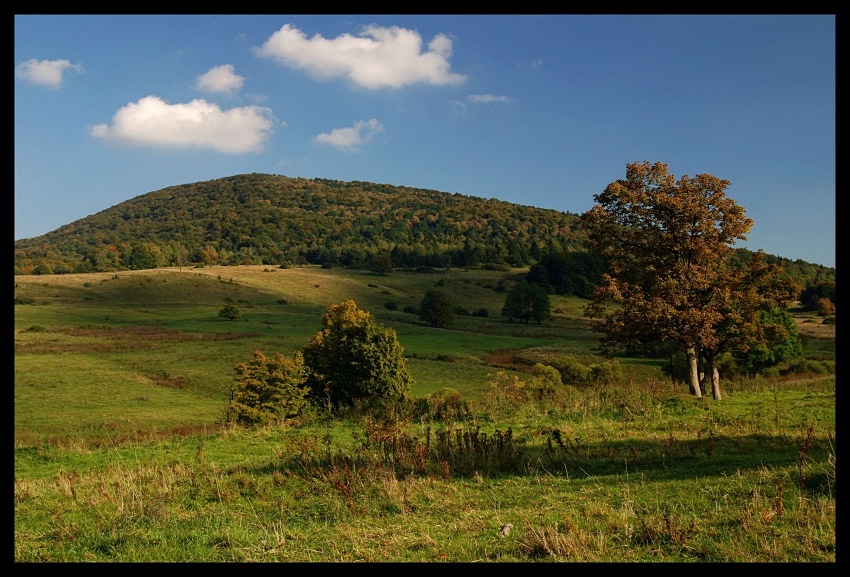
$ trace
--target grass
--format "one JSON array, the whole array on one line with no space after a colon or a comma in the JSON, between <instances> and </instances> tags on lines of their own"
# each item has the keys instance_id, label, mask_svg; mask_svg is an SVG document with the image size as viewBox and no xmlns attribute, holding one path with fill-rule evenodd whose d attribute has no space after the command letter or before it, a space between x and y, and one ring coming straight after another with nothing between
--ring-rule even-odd
<instances>
[{"instance_id":1,"label":"grass","mask_svg":"<svg viewBox=\"0 0 850 577\"><path fill-rule=\"evenodd\" d=\"M576 299L558 300L559 315L541 327L506 323L495 314L505 296L496 289L508 272L454 271L436 274L394 273L385 276L316 267L283 269L255 266L16 278L15 296L29 303L15 306L15 562L836 562L835 375L804 375L724 381L724 401L688 396L686 387L664 379L655 360L620 358L624 377L616 383L540 389L531 380L525 362L557 353L591 361L593 340ZM291 425L242 430L218 423L235 376L232 368L258 348L269 354L299 350L317 330L326 305L350 297L398 333L416 382L412 404L389 414L344 412L333 417L313 410ZM452 330L432 330L402 309L440 281L470 311L488 306L490 317L460 316ZM834 359L834 342L828 335L809 339L816 355ZM222 320L216 314L227 303L237 304L247 319ZM449 386L461 396L438 403L436 393ZM392 311L383 306L391 298L401 305Z\"/></svg>"}]
</instances>

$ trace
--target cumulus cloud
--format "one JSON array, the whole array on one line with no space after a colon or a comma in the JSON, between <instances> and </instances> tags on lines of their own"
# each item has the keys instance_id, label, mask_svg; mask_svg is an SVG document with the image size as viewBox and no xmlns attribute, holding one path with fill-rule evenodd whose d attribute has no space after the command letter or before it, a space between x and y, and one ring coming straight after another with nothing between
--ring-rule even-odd
<instances>
[{"instance_id":1,"label":"cumulus cloud","mask_svg":"<svg viewBox=\"0 0 850 577\"><path fill-rule=\"evenodd\" d=\"M440 86L461 84L467 78L463 75L451 72L449 60L452 54L452 40L442 33L435 36L423 52L422 39L417 31L396 27L382 27L371 25L364 27L357 36L343 34L331 40L317 34L309 38L293 25L286 24L269 38L257 51L260 56L272 58L289 67L304 71L318 79L347 78L357 85L368 89L399 88L410 84L423 83Z\"/></svg>"},{"instance_id":2,"label":"cumulus cloud","mask_svg":"<svg viewBox=\"0 0 850 577\"><path fill-rule=\"evenodd\" d=\"M170 104L155 96L148 96L134 103L129 103L116 112L112 119L112 125L98 124L91 129L92 136L110 141L132 145L168 148L194 148L209 149L228 154L236 154L261 151L274 129L275 119L270 108L250 106L225 110L202 99L197 99L185 104Z\"/></svg>"},{"instance_id":3,"label":"cumulus cloud","mask_svg":"<svg viewBox=\"0 0 850 577\"><path fill-rule=\"evenodd\" d=\"M322 133L315 137L314 141L320 144L327 144L345 151L351 151L355 150L360 146L372 140L377 133L384 130L383 125L376 119L373 118L368 121L358 121L353 126L345 128L337 128L328 133Z\"/></svg>"},{"instance_id":4,"label":"cumulus cloud","mask_svg":"<svg viewBox=\"0 0 850 577\"><path fill-rule=\"evenodd\" d=\"M196 86L200 89L208 92L221 93L231 96L242 88L245 78L234 73L234 65L227 65L216 66L197 78Z\"/></svg>"},{"instance_id":5,"label":"cumulus cloud","mask_svg":"<svg viewBox=\"0 0 850 577\"><path fill-rule=\"evenodd\" d=\"M506 96L486 94L475 94L467 96L467 102L474 104L503 103L508 103L513 101L513 99Z\"/></svg>"},{"instance_id":6,"label":"cumulus cloud","mask_svg":"<svg viewBox=\"0 0 850 577\"><path fill-rule=\"evenodd\" d=\"M44 86L52 88L61 88L64 78L64 73L67 71L79 73L84 73L83 67L79 64L73 64L69 61L64 59L56 60L45 60L31 59L19 64L16 68L16 76L32 84L40 86Z\"/></svg>"}]
</instances>

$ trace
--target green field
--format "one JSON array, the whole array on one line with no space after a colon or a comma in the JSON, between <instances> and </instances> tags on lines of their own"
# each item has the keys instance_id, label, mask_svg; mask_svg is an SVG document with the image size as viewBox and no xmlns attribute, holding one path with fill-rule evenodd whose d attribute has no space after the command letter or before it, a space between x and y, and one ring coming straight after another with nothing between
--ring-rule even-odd
<instances>
[{"instance_id":1,"label":"green field","mask_svg":"<svg viewBox=\"0 0 850 577\"><path fill-rule=\"evenodd\" d=\"M663 378L658 360L618 358L624 372L620 382L581 387L565 385L548 395L536 394L522 360L553 352L593 360L597 336L589 330L581 299L552 296L552 319L540 325L512 323L500 317L505 285L523 271L457 270L423 273L395 271L383 276L341 268L240 266L15 277L15 521L15 561L383 562L570 562L835 562L835 374L812 374L724 381L724 400L690 397L685 386ZM258 350L290 356L317 332L326 306L349 298L396 331L415 382L412 393L426 407L414 416L309 412L293 426L243 429L223 425L221 417L236 381L234 367ZM458 315L451 329L432 329L403 308L417 306L428 289L441 289L468 312L487 309L488 316ZM800 317L808 357L835 361L834 329ZM448 386L462 397L439 407L435 393ZM232 321L217 316L224 305L235 304L244 316Z\"/></svg>"}]
</instances>

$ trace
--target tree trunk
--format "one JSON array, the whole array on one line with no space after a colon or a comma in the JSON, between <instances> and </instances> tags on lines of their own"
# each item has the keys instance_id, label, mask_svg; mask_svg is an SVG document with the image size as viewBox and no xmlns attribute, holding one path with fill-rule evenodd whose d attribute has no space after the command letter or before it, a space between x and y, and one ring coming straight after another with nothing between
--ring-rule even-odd
<instances>
[{"instance_id":1,"label":"tree trunk","mask_svg":"<svg viewBox=\"0 0 850 577\"><path fill-rule=\"evenodd\" d=\"M720 381L719 372L716 366L712 362L711 368L712 392L713 400L722 400L720 385Z\"/></svg>"},{"instance_id":2,"label":"tree trunk","mask_svg":"<svg viewBox=\"0 0 850 577\"><path fill-rule=\"evenodd\" d=\"M697 356L695 347L689 347L686 352L689 370L689 389L691 394L697 397L701 397L702 395L699 379Z\"/></svg>"}]
</instances>

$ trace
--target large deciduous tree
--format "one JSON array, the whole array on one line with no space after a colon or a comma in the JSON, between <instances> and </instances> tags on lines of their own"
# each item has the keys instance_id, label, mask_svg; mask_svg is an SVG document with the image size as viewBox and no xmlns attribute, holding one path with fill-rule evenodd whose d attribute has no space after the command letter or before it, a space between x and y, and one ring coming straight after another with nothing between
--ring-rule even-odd
<instances>
[{"instance_id":1,"label":"large deciduous tree","mask_svg":"<svg viewBox=\"0 0 850 577\"><path fill-rule=\"evenodd\" d=\"M594 196L596 205L581 218L590 245L611 263L585 312L597 320L595 327L604 333L602 349L609 352L622 345L649 351L672 345L686 354L689 364L689 388L694 395L703 396L705 381L701 382L700 373L710 380L714 399L722 398L716 361L723 352L760 346L785 333L781 323L762 322L760 311L783 307L795 297L793 283L782 275L781 264L767 265L761 250L744 266L732 266L730 259L735 241L745 240L752 224L744 209L724 194L730 182L708 174L675 178L663 163L638 162L627 165L626 178L610 183L603 192Z\"/></svg>"}]
</instances>

